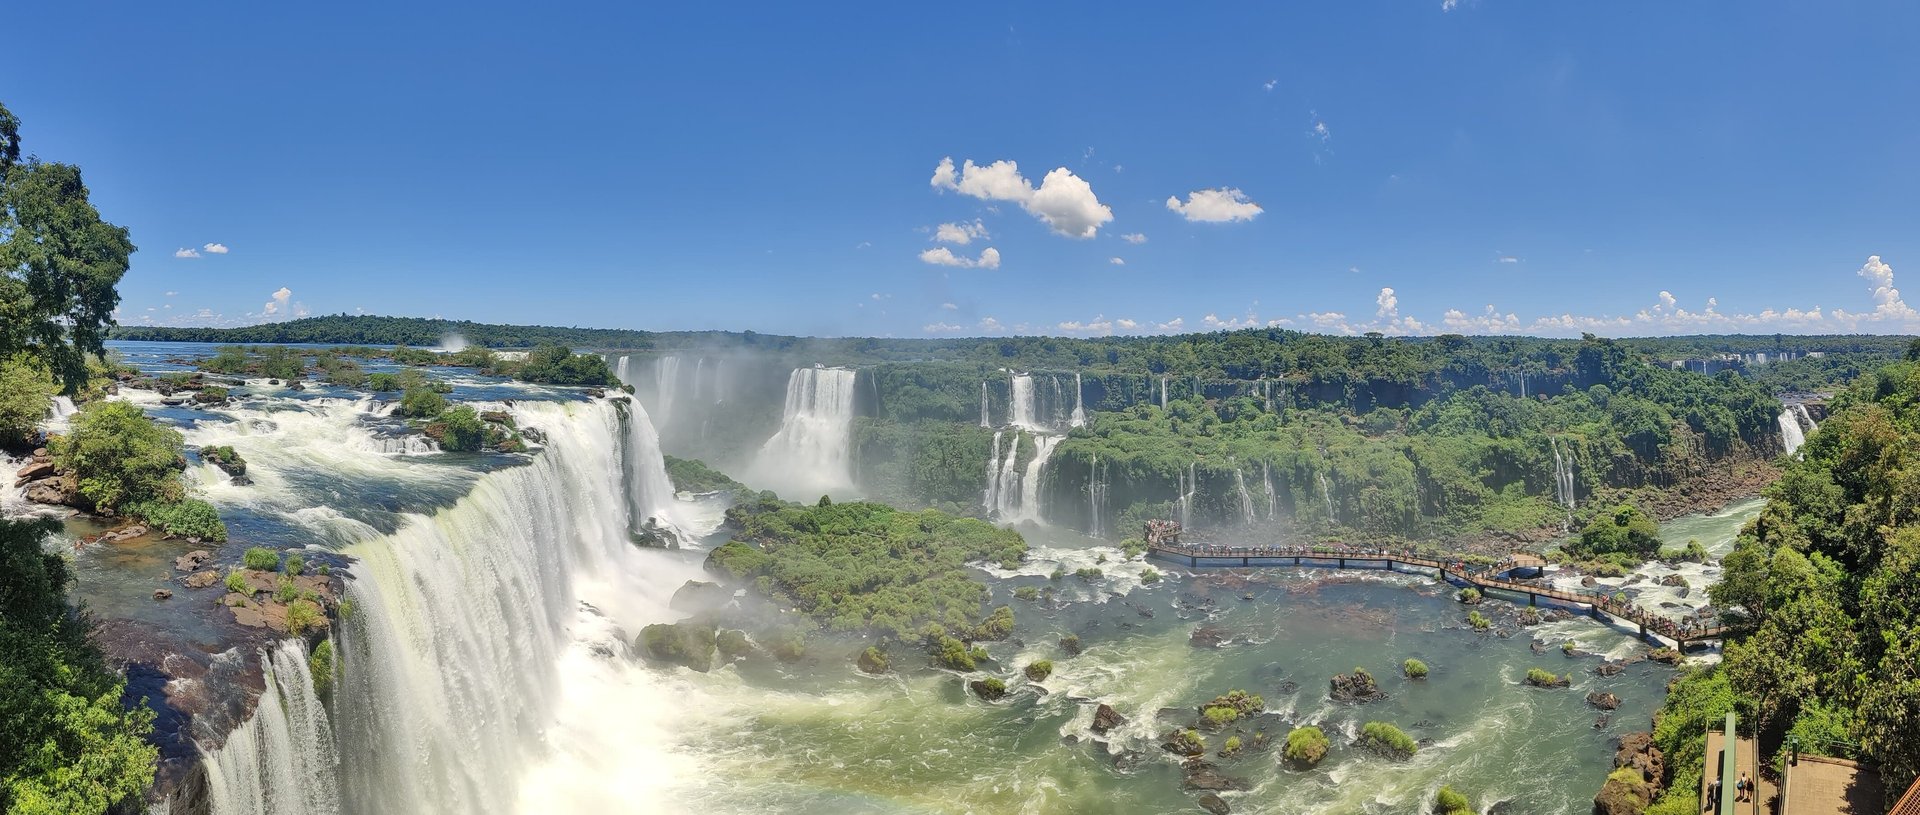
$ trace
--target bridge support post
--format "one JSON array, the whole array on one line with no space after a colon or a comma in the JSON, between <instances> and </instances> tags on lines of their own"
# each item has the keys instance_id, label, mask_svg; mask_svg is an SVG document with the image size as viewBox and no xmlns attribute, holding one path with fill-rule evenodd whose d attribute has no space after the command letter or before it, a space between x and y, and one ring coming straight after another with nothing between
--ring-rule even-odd
<instances>
[{"instance_id":1,"label":"bridge support post","mask_svg":"<svg viewBox=\"0 0 1920 815\"><path fill-rule=\"evenodd\" d=\"M1339 568L1346 569L1346 558L1342 557L1338 559Z\"/></svg>"},{"instance_id":2,"label":"bridge support post","mask_svg":"<svg viewBox=\"0 0 1920 815\"><path fill-rule=\"evenodd\" d=\"M1647 632L1645 624L1641 623L1639 626L1639 637L1644 641L1647 637Z\"/></svg>"},{"instance_id":3,"label":"bridge support post","mask_svg":"<svg viewBox=\"0 0 1920 815\"><path fill-rule=\"evenodd\" d=\"M1243 556L1242 559L1242 563L1243 567L1250 567L1250 558Z\"/></svg>"},{"instance_id":4,"label":"bridge support post","mask_svg":"<svg viewBox=\"0 0 1920 815\"><path fill-rule=\"evenodd\" d=\"M1528 593L1529 605L1531 607L1537 606L1538 595L1530 592Z\"/></svg>"}]
</instances>

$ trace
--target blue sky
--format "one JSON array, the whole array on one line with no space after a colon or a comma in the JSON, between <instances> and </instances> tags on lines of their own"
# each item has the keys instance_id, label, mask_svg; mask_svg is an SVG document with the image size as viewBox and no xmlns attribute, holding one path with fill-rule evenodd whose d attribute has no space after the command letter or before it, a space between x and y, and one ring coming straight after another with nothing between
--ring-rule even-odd
<instances>
[{"instance_id":1,"label":"blue sky","mask_svg":"<svg viewBox=\"0 0 1920 815\"><path fill-rule=\"evenodd\" d=\"M28 151L84 167L96 204L142 246L123 285L122 323L238 324L353 311L561 325L901 336L1140 333L1274 324L1307 330L1630 335L1715 332L1920 331L1893 278L1920 265L1920 64L1911 58L1920 5L1894 2L1574 3L1527 0L1326 2L1161 4L747 4L127 4L41 3L11 10L0 97L21 118Z\"/></svg>"}]
</instances>

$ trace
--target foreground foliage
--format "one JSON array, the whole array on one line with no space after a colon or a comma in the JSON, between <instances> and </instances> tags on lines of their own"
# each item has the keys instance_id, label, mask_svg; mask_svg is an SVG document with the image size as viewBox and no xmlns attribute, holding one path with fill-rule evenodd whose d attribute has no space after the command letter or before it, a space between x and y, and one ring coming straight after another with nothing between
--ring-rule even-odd
<instances>
[{"instance_id":1,"label":"foreground foliage","mask_svg":"<svg viewBox=\"0 0 1920 815\"><path fill-rule=\"evenodd\" d=\"M63 559L42 550L42 540L50 526L0 521L0 615L0 810L13 815L94 815L140 794L152 782L157 751L145 742L155 715L143 705L126 710L121 703L124 681L108 669L86 639L85 621L69 609L66 592L71 579Z\"/></svg>"}]
</instances>

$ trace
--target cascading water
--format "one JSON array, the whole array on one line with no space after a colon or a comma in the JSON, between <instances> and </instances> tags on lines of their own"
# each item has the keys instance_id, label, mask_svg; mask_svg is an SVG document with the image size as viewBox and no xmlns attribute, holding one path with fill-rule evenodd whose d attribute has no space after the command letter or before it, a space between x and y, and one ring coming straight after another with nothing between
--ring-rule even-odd
<instances>
[{"instance_id":1,"label":"cascading water","mask_svg":"<svg viewBox=\"0 0 1920 815\"><path fill-rule=\"evenodd\" d=\"M1159 406L1163 411L1167 409L1168 405L1168 376L1162 375L1159 381Z\"/></svg>"},{"instance_id":2,"label":"cascading water","mask_svg":"<svg viewBox=\"0 0 1920 815\"><path fill-rule=\"evenodd\" d=\"M1795 412L1789 408L1785 408L1777 415L1777 423L1781 431L1783 444L1787 455L1794 455L1804 443L1804 434Z\"/></svg>"},{"instance_id":3,"label":"cascading water","mask_svg":"<svg viewBox=\"0 0 1920 815\"><path fill-rule=\"evenodd\" d=\"M984 379L981 383L980 396L980 403L979 426L985 428L992 426L990 421L989 412L989 401L988 386Z\"/></svg>"},{"instance_id":4,"label":"cascading water","mask_svg":"<svg viewBox=\"0 0 1920 815\"><path fill-rule=\"evenodd\" d=\"M1010 374L1009 424L1015 427L1028 430L1040 430L1045 428L1037 417L1036 398L1031 374Z\"/></svg>"},{"instance_id":5,"label":"cascading water","mask_svg":"<svg viewBox=\"0 0 1920 815\"><path fill-rule=\"evenodd\" d=\"M1576 509L1574 461L1569 450L1563 454L1560 439L1550 437L1555 465L1556 496L1559 503L1569 511Z\"/></svg>"},{"instance_id":6,"label":"cascading water","mask_svg":"<svg viewBox=\"0 0 1920 815\"><path fill-rule=\"evenodd\" d=\"M1105 537L1104 516L1105 518L1108 486L1102 479L1097 454L1090 457L1088 481L1089 511L1089 526L1088 533L1091 537L1100 538Z\"/></svg>"},{"instance_id":7,"label":"cascading water","mask_svg":"<svg viewBox=\"0 0 1920 815\"><path fill-rule=\"evenodd\" d=\"M1804 431L1810 432L1819 430L1819 423L1812 418L1805 404L1797 402L1791 406L1802 426Z\"/></svg>"},{"instance_id":8,"label":"cascading water","mask_svg":"<svg viewBox=\"0 0 1920 815\"><path fill-rule=\"evenodd\" d=\"M332 815L339 812L338 765L333 732L326 709L316 693L304 639L285 639L260 653L265 687L251 718L229 735L223 746L205 757L211 815Z\"/></svg>"},{"instance_id":9,"label":"cascading water","mask_svg":"<svg viewBox=\"0 0 1920 815\"><path fill-rule=\"evenodd\" d=\"M1253 524L1255 520L1253 504L1251 495L1246 485L1242 471L1236 466L1234 474L1236 488L1241 506L1242 523L1249 525Z\"/></svg>"},{"instance_id":10,"label":"cascading water","mask_svg":"<svg viewBox=\"0 0 1920 815\"><path fill-rule=\"evenodd\" d=\"M1331 495L1330 482L1324 473L1318 473L1316 476L1324 502L1327 519L1330 523L1337 522L1333 499Z\"/></svg>"},{"instance_id":11,"label":"cascading water","mask_svg":"<svg viewBox=\"0 0 1920 815\"><path fill-rule=\"evenodd\" d=\"M655 410L660 427L665 428L670 424L677 398L680 358L675 355L666 355L656 359L654 372Z\"/></svg>"},{"instance_id":12,"label":"cascading water","mask_svg":"<svg viewBox=\"0 0 1920 815\"><path fill-rule=\"evenodd\" d=\"M626 420L625 469L627 475L629 512L637 531L651 522L654 527L665 526L670 531L680 526L675 499L675 491L665 469L659 437L645 409L636 398L622 401L627 412Z\"/></svg>"},{"instance_id":13,"label":"cascading water","mask_svg":"<svg viewBox=\"0 0 1920 815\"><path fill-rule=\"evenodd\" d=\"M1040 487L1045 466L1062 437L1058 436L1035 434L1033 438L1036 453L1027 466L1021 480L1020 503L1015 512L1018 519L1044 522L1040 498Z\"/></svg>"},{"instance_id":14,"label":"cascading water","mask_svg":"<svg viewBox=\"0 0 1920 815\"><path fill-rule=\"evenodd\" d=\"M986 471L986 486L983 493L982 507L990 515L996 513L1000 506L1000 493L1004 479L1001 443L1004 431L995 431L990 447ZM1017 432L1014 445L1017 450ZM1008 460L1013 457L1008 455Z\"/></svg>"},{"instance_id":15,"label":"cascading water","mask_svg":"<svg viewBox=\"0 0 1920 815\"><path fill-rule=\"evenodd\" d=\"M1083 399L1083 387L1081 374L1077 371L1074 375L1074 403L1069 420L1069 426L1075 428L1085 426L1086 420Z\"/></svg>"},{"instance_id":16,"label":"cascading water","mask_svg":"<svg viewBox=\"0 0 1920 815\"><path fill-rule=\"evenodd\" d=\"M782 426L763 446L753 468L754 480L785 495L806 496L847 490L852 487L851 460L851 435L855 406L856 372L848 369L818 367L793 369L787 385Z\"/></svg>"},{"instance_id":17,"label":"cascading water","mask_svg":"<svg viewBox=\"0 0 1920 815\"><path fill-rule=\"evenodd\" d=\"M1278 498L1270 461L1263 461L1263 478L1267 496L1268 508L1268 520L1277 519L1278 511Z\"/></svg>"},{"instance_id":18,"label":"cascading water","mask_svg":"<svg viewBox=\"0 0 1920 815\"><path fill-rule=\"evenodd\" d=\"M1179 495L1177 508L1181 527L1187 528L1191 527L1191 507L1193 498L1197 488L1197 481L1194 463L1190 463L1189 467L1179 480Z\"/></svg>"}]
</instances>

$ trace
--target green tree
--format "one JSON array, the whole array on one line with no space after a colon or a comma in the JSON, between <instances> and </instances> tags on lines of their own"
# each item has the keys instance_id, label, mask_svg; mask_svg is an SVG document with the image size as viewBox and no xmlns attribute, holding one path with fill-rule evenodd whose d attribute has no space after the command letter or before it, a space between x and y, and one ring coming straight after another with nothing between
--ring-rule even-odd
<instances>
[{"instance_id":1,"label":"green tree","mask_svg":"<svg viewBox=\"0 0 1920 815\"><path fill-rule=\"evenodd\" d=\"M47 415L52 398L60 390L50 371L35 358L22 352L0 360L0 449L26 443L34 437L39 424Z\"/></svg>"},{"instance_id":2,"label":"green tree","mask_svg":"<svg viewBox=\"0 0 1920 815\"><path fill-rule=\"evenodd\" d=\"M90 404L73 418L71 432L55 440L50 450L58 467L76 474L80 494L100 509L114 509L126 504L150 501L169 503L180 501L185 491L177 475L185 468L184 448L180 434L153 421L131 402L103 401Z\"/></svg>"},{"instance_id":3,"label":"green tree","mask_svg":"<svg viewBox=\"0 0 1920 815\"><path fill-rule=\"evenodd\" d=\"M41 360L69 393L75 392L88 380L87 357L101 357L119 299L115 286L127 270L134 248L126 229L105 222L92 204L78 167L30 158L21 162L17 118L0 105L0 357L25 352Z\"/></svg>"}]
</instances>

